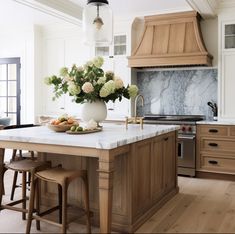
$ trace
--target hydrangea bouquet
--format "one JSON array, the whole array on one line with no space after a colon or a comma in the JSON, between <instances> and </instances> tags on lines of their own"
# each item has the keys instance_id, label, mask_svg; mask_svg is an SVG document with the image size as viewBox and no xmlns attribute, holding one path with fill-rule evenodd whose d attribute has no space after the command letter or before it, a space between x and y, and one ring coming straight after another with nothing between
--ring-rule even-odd
<instances>
[{"instance_id":1,"label":"hydrangea bouquet","mask_svg":"<svg viewBox=\"0 0 235 234\"><path fill-rule=\"evenodd\" d=\"M56 76L54 75L45 79L46 84L54 86L54 95L53 99L59 98L63 94L67 93L71 96L73 96L75 103L94 102L97 100L102 100L105 102L118 100L121 101L123 96L128 99L136 96L138 92L138 89L136 85L129 85L125 88L123 81L112 72L111 71L105 72L101 68L104 62L102 57L97 57L91 61L87 62L84 66L80 67L73 65L71 69L65 67L60 70L60 76Z\"/></svg>"}]
</instances>

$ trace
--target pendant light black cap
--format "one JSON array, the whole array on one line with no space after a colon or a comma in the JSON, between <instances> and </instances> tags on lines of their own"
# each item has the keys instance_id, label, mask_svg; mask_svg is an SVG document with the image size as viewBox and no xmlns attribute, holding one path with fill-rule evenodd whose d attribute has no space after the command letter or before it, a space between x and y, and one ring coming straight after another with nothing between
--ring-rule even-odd
<instances>
[{"instance_id":1,"label":"pendant light black cap","mask_svg":"<svg viewBox=\"0 0 235 234\"><path fill-rule=\"evenodd\" d=\"M95 3L99 5L100 4L107 4L108 5L109 4L107 0L88 0L87 5L93 3Z\"/></svg>"}]
</instances>

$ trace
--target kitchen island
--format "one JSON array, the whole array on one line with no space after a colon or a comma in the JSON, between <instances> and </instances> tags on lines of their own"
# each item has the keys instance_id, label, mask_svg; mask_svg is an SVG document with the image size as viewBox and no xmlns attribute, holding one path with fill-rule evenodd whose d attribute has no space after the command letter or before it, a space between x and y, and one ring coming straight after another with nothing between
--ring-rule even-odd
<instances>
[{"instance_id":1,"label":"kitchen island","mask_svg":"<svg viewBox=\"0 0 235 234\"><path fill-rule=\"evenodd\" d=\"M39 152L40 160L51 160L54 166L60 163L66 168L88 169L89 178L90 200L90 207L94 214L93 221L96 224L100 223L100 233L107 233L113 230L124 232L133 232L150 217L165 203L178 192L177 177L177 158L176 149L177 133L178 127L170 125L145 125L142 131L139 125L130 125L126 131L124 124L104 124L103 131L91 134L77 135L69 135L65 133L60 133L54 132L46 127L37 127L0 131L0 172L2 176L5 148L29 150ZM75 204L83 200L77 194L82 188L82 183L74 183L69 190L69 200ZM55 196L54 193L55 188L44 185L43 190L46 198L53 200ZM2 178L0 181L0 194L2 194Z\"/></svg>"}]
</instances>

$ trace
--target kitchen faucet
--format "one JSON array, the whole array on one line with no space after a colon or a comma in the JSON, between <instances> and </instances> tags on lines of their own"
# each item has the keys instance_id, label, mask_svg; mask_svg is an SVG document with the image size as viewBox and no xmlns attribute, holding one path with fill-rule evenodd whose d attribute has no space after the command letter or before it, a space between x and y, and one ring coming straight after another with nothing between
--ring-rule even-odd
<instances>
[{"instance_id":1,"label":"kitchen faucet","mask_svg":"<svg viewBox=\"0 0 235 234\"><path fill-rule=\"evenodd\" d=\"M142 102L141 103L142 108L144 105L144 99L143 95L140 94L136 96L135 100L134 113L134 117L137 117L137 106L138 100L140 97Z\"/></svg>"},{"instance_id":2,"label":"kitchen faucet","mask_svg":"<svg viewBox=\"0 0 235 234\"><path fill-rule=\"evenodd\" d=\"M144 104L144 99L143 95L140 94L136 96L134 103L135 103L134 108L134 117L128 118L127 116L126 119L126 128L128 128L128 124L131 123L136 124L140 123L141 127L142 130L143 128L143 117L137 117L137 104L140 97L141 101L141 105L143 108Z\"/></svg>"}]
</instances>

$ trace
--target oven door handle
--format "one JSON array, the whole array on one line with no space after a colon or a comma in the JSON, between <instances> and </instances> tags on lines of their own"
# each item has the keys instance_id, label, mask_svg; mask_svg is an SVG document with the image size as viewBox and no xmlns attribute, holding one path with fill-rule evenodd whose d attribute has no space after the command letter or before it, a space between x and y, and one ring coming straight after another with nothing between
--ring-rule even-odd
<instances>
[{"instance_id":1,"label":"oven door handle","mask_svg":"<svg viewBox=\"0 0 235 234\"><path fill-rule=\"evenodd\" d=\"M181 140L185 139L190 140L194 140L195 139L195 135L191 136L185 135L178 135L178 139L183 139Z\"/></svg>"}]
</instances>

